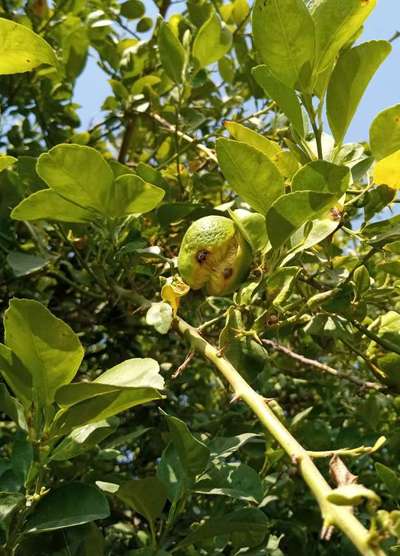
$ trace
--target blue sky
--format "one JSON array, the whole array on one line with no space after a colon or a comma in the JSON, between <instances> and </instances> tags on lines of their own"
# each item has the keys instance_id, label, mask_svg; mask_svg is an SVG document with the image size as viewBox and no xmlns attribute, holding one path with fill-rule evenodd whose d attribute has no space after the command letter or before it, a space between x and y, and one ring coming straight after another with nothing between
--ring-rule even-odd
<instances>
[{"instance_id":1,"label":"blue sky","mask_svg":"<svg viewBox=\"0 0 400 556\"><path fill-rule=\"evenodd\" d=\"M393 51L378 71L363 98L360 106L347 135L347 141L359 141L367 139L370 124L375 115L385 108L400 103L400 38L393 43ZM106 96L111 92L104 73L97 66L95 58L91 57L84 72L78 81L76 88L76 102L81 105L80 113L83 128L88 127L91 123L101 121L101 105ZM362 40L383 39L390 39L396 30L400 30L400 0L378 0L377 7L366 23ZM154 15L154 4L152 0L144 0L149 14Z\"/></svg>"}]
</instances>

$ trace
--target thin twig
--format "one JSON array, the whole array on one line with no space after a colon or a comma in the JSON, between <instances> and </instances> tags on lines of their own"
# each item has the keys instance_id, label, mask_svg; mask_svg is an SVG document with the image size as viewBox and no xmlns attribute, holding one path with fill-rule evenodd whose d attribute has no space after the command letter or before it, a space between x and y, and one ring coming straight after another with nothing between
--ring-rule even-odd
<instances>
[{"instance_id":1,"label":"thin twig","mask_svg":"<svg viewBox=\"0 0 400 556\"><path fill-rule=\"evenodd\" d=\"M156 113L146 112L148 116L161 125L169 132L178 136L182 139L190 143L201 152L207 156L211 160L216 163L218 163L218 160L214 152L210 149L202 144L198 144L196 140L187 134L176 129L176 126L173 125Z\"/></svg>"},{"instance_id":2,"label":"thin twig","mask_svg":"<svg viewBox=\"0 0 400 556\"><path fill-rule=\"evenodd\" d=\"M383 390L383 385L376 383L363 380L333 368L328 365L303 356L280 344L273 340L263 339L262 344L266 346L271 347L275 350L283 353L305 365L316 368L337 378L346 380L364 388L379 390Z\"/></svg>"}]
</instances>

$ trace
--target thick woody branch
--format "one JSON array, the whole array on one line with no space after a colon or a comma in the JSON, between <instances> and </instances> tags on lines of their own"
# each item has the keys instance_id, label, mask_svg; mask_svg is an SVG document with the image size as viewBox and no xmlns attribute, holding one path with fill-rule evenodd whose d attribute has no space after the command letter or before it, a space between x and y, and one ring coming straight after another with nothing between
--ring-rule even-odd
<instances>
[{"instance_id":1,"label":"thick woody branch","mask_svg":"<svg viewBox=\"0 0 400 556\"><path fill-rule=\"evenodd\" d=\"M319 505L323 519L323 537L328 538L326 533L334 525L344 533L363 556L384 556L382 549L372 542L368 530L364 527L347 507L336 506L328 501L327 497L332 489L320 472L307 452L297 441L268 406L264 399L255 391L249 385L227 359L221 356L220 352L203 338L196 329L177 316L176 323L179 332L190 342L192 349L197 351L208 359L230 384L237 398L242 399L255 414L264 426L285 451L290 458L298 464L300 473L316 499Z\"/></svg>"}]
</instances>

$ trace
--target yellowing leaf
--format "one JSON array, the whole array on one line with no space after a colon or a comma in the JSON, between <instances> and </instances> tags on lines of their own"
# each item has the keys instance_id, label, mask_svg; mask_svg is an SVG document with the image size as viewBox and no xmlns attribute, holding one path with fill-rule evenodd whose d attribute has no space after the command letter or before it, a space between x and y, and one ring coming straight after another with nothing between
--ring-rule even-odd
<instances>
[{"instance_id":1,"label":"yellowing leaf","mask_svg":"<svg viewBox=\"0 0 400 556\"><path fill-rule=\"evenodd\" d=\"M173 310L175 316L180 303L180 298L186 295L190 291L190 287L186 283L179 279L175 278L170 278L167 282L162 288L161 292L161 296L164 301L170 304Z\"/></svg>"},{"instance_id":2,"label":"yellowing leaf","mask_svg":"<svg viewBox=\"0 0 400 556\"><path fill-rule=\"evenodd\" d=\"M373 177L376 184L383 185L383 184L396 189L400 189L400 149L391 155L379 161L376 165L374 171Z\"/></svg>"}]
</instances>

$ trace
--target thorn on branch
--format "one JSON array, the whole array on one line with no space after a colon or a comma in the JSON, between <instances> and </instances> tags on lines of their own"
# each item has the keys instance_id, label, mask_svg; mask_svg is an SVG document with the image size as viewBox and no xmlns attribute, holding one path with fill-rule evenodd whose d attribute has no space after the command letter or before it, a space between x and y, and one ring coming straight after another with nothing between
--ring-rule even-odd
<instances>
[{"instance_id":1,"label":"thorn on branch","mask_svg":"<svg viewBox=\"0 0 400 556\"><path fill-rule=\"evenodd\" d=\"M331 525L327 523L324 523L321 529L320 538L321 540L330 542L329 541L331 540L333 532L334 532L334 527Z\"/></svg>"},{"instance_id":2,"label":"thorn on branch","mask_svg":"<svg viewBox=\"0 0 400 556\"><path fill-rule=\"evenodd\" d=\"M358 476L352 474L342 460L338 455L334 454L331 459L329 463L329 467L330 475L332 479L338 487L350 484L357 484Z\"/></svg>"},{"instance_id":3,"label":"thorn on branch","mask_svg":"<svg viewBox=\"0 0 400 556\"><path fill-rule=\"evenodd\" d=\"M183 362L171 376L172 379L175 379L179 377L188 366L193 358L195 354L195 353L192 349L187 355L184 361Z\"/></svg>"}]
</instances>

